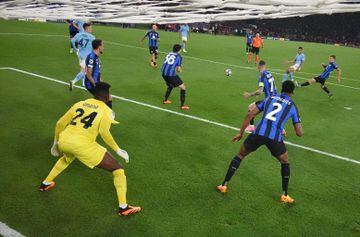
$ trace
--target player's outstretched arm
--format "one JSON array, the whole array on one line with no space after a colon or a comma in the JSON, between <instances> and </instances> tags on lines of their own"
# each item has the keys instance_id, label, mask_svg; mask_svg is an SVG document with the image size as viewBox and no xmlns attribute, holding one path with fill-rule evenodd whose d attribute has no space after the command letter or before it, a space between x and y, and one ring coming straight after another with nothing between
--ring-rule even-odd
<instances>
[{"instance_id":1,"label":"player's outstretched arm","mask_svg":"<svg viewBox=\"0 0 360 237\"><path fill-rule=\"evenodd\" d=\"M99 133L104 142L120 156L124 159L127 164L129 162L129 158L128 153L124 150L120 149L110 132L111 122L112 122L110 118L111 115L104 115L100 123L99 129Z\"/></svg>"},{"instance_id":2,"label":"player's outstretched arm","mask_svg":"<svg viewBox=\"0 0 360 237\"><path fill-rule=\"evenodd\" d=\"M342 70L339 68L337 69L338 73L337 78L337 82L340 83L341 82L341 78Z\"/></svg>"},{"instance_id":3,"label":"player's outstretched arm","mask_svg":"<svg viewBox=\"0 0 360 237\"><path fill-rule=\"evenodd\" d=\"M234 142L239 141L241 139L246 128L249 124L251 119L252 119L260 112L256 105L254 103L249 106L249 110L248 113L243 122L239 132L232 140Z\"/></svg>"},{"instance_id":4,"label":"player's outstretched arm","mask_svg":"<svg viewBox=\"0 0 360 237\"><path fill-rule=\"evenodd\" d=\"M248 97L258 96L262 94L263 92L263 87L259 87L258 90L255 91L250 93L248 92L244 92L243 95L245 99L250 98Z\"/></svg>"}]
</instances>

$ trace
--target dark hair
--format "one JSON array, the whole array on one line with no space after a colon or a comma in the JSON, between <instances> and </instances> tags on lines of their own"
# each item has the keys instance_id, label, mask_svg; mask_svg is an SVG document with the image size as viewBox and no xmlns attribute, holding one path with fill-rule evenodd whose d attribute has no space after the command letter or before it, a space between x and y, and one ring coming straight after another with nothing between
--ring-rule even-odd
<instances>
[{"instance_id":1,"label":"dark hair","mask_svg":"<svg viewBox=\"0 0 360 237\"><path fill-rule=\"evenodd\" d=\"M287 80L282 83L282 88L281 92L284 93L292 94L294 92L295 86L294 82L291 81L291 80Z\"/></svg>"},{"instance_id":2,"label":"dark hair","mask_svg":"<svg viewBox=\"0 0 360 237\"><path fill-rule=\"evenodd\" d=\"M260 60L258 64L259 66L263 66L267 64L266 63L264 60Z\"/></svg>"},{"instance_id":3,"label":"dark hair","mask_svg":"<svg viewBox=\"0 0 360 237\"><path fill-rule=\"evenodd\" d=\"M299 46L301 47L299 47L297 48L302 50L303 48L304 47Z\"/></svg>"},{"instance_id":4,"label":"dark hair","mask_svg":"<svg viewBox=\"0 0 360 237\"><path fill-rule=\"evenodd\" d=\"M92 25L89 23L84 23L83 26L84 30L85 30Z\"/></svg>"},{"instance_id":5,"label":"dark hair","mask_svg":"<svg viewBox=\"0 0 360 237\"><path fill-rule=\"evenodd\" d=\"M100 39L96 39L92 41L92 46L94 50L98 49L101 45L102 44L102 40Z\"/></svg>"},{"instance_id":6,"label":"dark hair","mask_svg":"<svg viewBox=\"0 0 360 237\"><path fill-rule=\"evenodd\" d=\"M176 43L173 47L173 52L179 52L181 49L181 45L177 44Z\"/></svg>"},{"instance_id":7,"label":"dark hair","mask_svg":"<svg viewBox=\"0 0 360 237\"><path fill-rule=\"evenodd\" d=\"M111 86L111 85L105 82L100 82L96 84L93 91L95 96L96 97L106 99L104 98L108 98L109 93L109 89Z\"/></svg>"},{"instance_id":8,"label":"dark hair","mask_svg":"<svg viewBox=\"0 0 360 237\"><path fill-rule=\"evenodd\" d=\"M333 58L336 59L336 56L334 55L331 55L329 56Z\"/></svg>"}]
</instances>

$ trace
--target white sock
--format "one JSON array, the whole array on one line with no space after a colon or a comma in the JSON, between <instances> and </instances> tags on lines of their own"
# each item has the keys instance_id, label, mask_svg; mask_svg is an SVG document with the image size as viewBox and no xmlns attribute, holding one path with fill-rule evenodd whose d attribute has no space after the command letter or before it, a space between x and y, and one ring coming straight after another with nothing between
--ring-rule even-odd
<instances>
[{"instance_id":1,"label":"white sock","mask_svg":"<svg viewBox=\"0 0 360 237\"><path fill-rule=\"evenodd\" d=\"M50 185L52 183L50 182L43 181L42 183L45 185Z\"/></svg>"},{"instance_id":2,"label":"white sock","mask_svg":"<svg viewBox=\"0 0 360 237\"><path fill-rule=\"evenodd\" d=\"M125 204L121 204L118 206L122 209L124 209L129 205Z\"/></svg>"}]
</instances>

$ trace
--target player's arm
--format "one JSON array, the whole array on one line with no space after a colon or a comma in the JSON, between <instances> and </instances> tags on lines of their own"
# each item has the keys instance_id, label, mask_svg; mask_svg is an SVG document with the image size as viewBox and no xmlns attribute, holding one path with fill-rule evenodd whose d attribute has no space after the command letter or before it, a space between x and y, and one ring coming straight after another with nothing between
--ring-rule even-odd
<instances>
[{"instance_id":1,"label":"player's arm","mask_svg":"<svg viewBox=\"0 0 360 237\"><path fill-rule=\"evenodd\" d=\"M80 30L80 28L75 22L74 20L72 23L72 26L76 28L78 30Z\"/></svg>"},{"instance_id":2,"label":"player's arm","mask_svg":"<svg viewBox=\"0 0 360 237\"><path fill-rule=\"evenodd\" d=\"M187 31L188 38L190 38L190 34L191 30L189 29L188 33Z\"/></svg>"},{"instance_id":3,"label":"player's arm","mask_svg":"<svg viewBox=\"0 0 360 237\"><path fill-rule=\"evenodd\" d=\"M338 67L337 70L338 73L337 78L337 82L340 83L341 81L341 77L342 71L340 67Z\"/></svg>"},{"instance_id":4,"label":"player's arm","mask_svg":"<svg viewBox=\"0 0 360 237\"><path fill-rule=\"evenodd\" d=\"M93 69L92 67L87 67L86 74L88 80L90 81L93 86L95 86L95 81L92 75Z\"/></svg>"},{"instance_id":5,"label":"player's arm","mask_svg":"<svg viewBox=\"0 0 360 237\"><path fill-rule=\"evenodd\" d=\"M141 40L141 44L143 42L146 37L148 37L148 31L143 37Z\"/></svg>"},{"instance_id":6,"label":"player's arm","mask_svg":"<svg viewBox=\"0 0 360 237\"><path fill-rule=\"evenodd\" d=\"M243 121L242 125L239 132L232 140L234 142L238 141L242 138L243 134L244 133L246 128L249 124L252 119L258 114L259 114L260 110L259 109L255 103L251 103L253 104L250 104L248 113ZM262 101L261 103L263 103Z\"/></svg>"},{"instance_id":7,"label":"player's arm","mask_svg":"<svg viewBox=\"0 0 360 237\"><path fill-rule=\"evenodd\" d=\"M176 70L179 74L180 73L183 71L182 66L182 58L177 59L179 60L178 63L178 65L176 66Z\"/></svg>"},{"instance_id":8,"label":"player's arm","mask_svg":"<svg viewBox=\"0 0 360 237\"><path fill-rule=\"evenodd\" d=\"M261 47L264 48L264 42L262 38L261 41Z\"/></svg>"},{"instance_id":9,"label":"player's arm","mask_svg":"<svg viewBox=\"0 0 360 237\"><path fill-rule=\"evenodd\" d=\"M245 99L250 98L248 97L258 96L262 94L263 92L263 86L259 86L259 88L255 91L250 93L248 92L244 92L243 96L244 96Z\"/></svg>"},{"instance_id":10,"label":"player's arm","mask_svg":"<svg viewBox=\"0 0 360 237\"><path fill-rule=\"evenodd\" d=\"M71 107L57 122L55 128L55 132L54 141L53 145L51 149L51 154L56 157L61 155L59 154L61 154L58 149L58 142L60 133L65 130L65 129L71 121L73 117L73 111Z\"/></svg>"},{"instance_id":11,"label":"player's arm","mask_svg":"<svg viewBox=\"0 0 360 237\"><path fill-rule=\"evenodd\" d=\"M106 115L104 115L100 123L99 128L99 133L104 142L120 156L125 159L126 163L130 162L129 161L129 157L126 151L121 149L120 148L114 139L110 132L110 130L111 124L113 119L109 118L113 115L108 114Z\"/></svg>"},{"instance_id":12,"label":"player's arm","mask_svg":"<svg viewBox=\"0 0 360 237\"><path fill-rule=\"evenodd\" d=\"M296 135L300 137L303 136L303 131L300 118L297 107L294 105L292 109L291 114L293 125Z\"/></svg>"},{"instance_id":13,"label":"player's arm","mask_svg":"<svg viewBox=\"0 0 360 237\"><path fill-rule=\"evenodd\" d=\"M327 66L326 64L322 63L321 62L321 66L324 68L328 67Z\"/></svg>"}]
</instances>

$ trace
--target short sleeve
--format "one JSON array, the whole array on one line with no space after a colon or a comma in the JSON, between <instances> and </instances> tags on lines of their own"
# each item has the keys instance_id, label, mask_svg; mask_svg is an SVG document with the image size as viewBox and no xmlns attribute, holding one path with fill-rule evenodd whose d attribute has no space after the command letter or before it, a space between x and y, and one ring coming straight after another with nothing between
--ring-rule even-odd
<instances>
[{"instance_id":1,"label":"short sleeve","mask_svg":"<svg viewBox=\"0 0 360 237\"><path fill-rule=\"evenodd\" d=\"M340 68L339 67L336 63L333 63L333 67L336 69Z\"/></svg>"},{"instance_id":2,"label":"short sleeve","mask_svg":"<svg viewBox=\"0 0 360 237\"><path fill-rule=\"evenodd\" d=\"M93 68L95 63L95 61L91 56L90 54L86 59L86 66L89 68Z\"/></svg>"},{"instance_id":3,"label":"short sleeve","mask_svg":"<svg viewBox=\"0 0 360 237\"><path fill-rule=\"evenodd\" d=\"M263 76L263 75L262 73L258 79L258 86L260 87L264 87Z\"/></svg>"},{"instance_id":4,"label":"short sleeve","mask_svg":"<svg viewBox=\"0 0 360 237\"><path fill-rule=\"evenodd\" d=\"M303 61L305 61L306 57L307 56L303 55L302 60Z\"/></svg>"},{"instance_id":5,"label":"short sleeve","mask_svg":"<svg viewBox=\"0 0 360 237\"><path fill-rule=\"evenodd\" d=\"M300 116L297 108L294 104L292 107L292 111L291 116L293 124L301 123Z\"/></svg>"}]
</instances>

